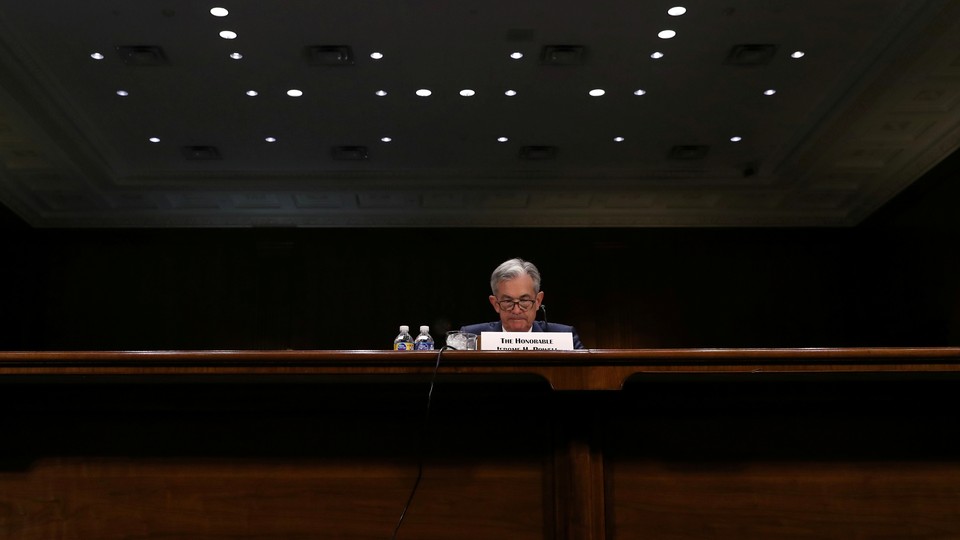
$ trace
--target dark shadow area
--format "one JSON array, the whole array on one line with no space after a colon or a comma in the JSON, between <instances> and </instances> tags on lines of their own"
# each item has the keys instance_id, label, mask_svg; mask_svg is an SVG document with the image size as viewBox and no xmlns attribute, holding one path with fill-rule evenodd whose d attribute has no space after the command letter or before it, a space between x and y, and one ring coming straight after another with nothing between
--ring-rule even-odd
<instances>
[{"instance_id":1,"label":"dark shadow area","mask_svg":"<svg viewBox=\"0 0 960 540\"><path fill-rule=\"evenodd\" d=\"M519 255L539 265L551 321L575 325L588 348L715 347L939 346L957 344L960 333L960 253L947 235L902 229L531 229L522 231L523 242L513 238L514 231L450 229L31 230L3 235L3 248L10 262L0 267L4 306L0 350L325 349L389 349L399 325L429 325L434 336L463 325L497 318L488 301L490 271L503 260ZM415 240L431 249L398 256L395 247ZM446 246L466 240L474 247L451 256Z\"/></svg>"}]
</instances>

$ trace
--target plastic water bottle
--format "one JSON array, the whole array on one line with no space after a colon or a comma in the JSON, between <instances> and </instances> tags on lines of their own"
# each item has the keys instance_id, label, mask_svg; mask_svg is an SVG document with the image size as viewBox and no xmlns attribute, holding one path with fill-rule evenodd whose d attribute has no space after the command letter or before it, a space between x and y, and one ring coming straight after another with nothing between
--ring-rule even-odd
<instances>
[{"instance_id":1,"label":"plastic water bottle","mask_svg":"<svg viewBox=\"0 0 960 540\"><path fill-rule=\"evenodd\" d=\"M409 330L409 326L405 325L401 325L399 328L399 333L394 340L393 347L394 350L401 350L406 351L414 349L414 342Z\"/></svg>"},{"instance_id":2,"label":"plastic water bottle","mask_svg":"<svg viewBox=\"0 0 960 540\"><path fill-rule=\"evenodd\" d=\"M420 326L420 332L414 341L414 350L434 350L434 340L429 333L429 326L425 325Z\"/></svg>"}]
</instances>

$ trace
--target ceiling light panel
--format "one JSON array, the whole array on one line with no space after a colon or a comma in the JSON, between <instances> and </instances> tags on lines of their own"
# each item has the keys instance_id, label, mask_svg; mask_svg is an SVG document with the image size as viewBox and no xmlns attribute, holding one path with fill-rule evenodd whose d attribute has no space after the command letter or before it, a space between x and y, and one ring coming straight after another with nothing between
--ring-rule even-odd
<instances>
[{"instance_id":1,"label":"ceiling light panel","mask_svg":"<svg viewBox=\"0 0 960 540\"><path fill-rule=\"evenodd\" d=\"M772 145L793 122L760 130L755 118L785 103L808 113L823 105L814 93L801 92L805 70L835 68L822 60L824 46L803 35L744 32L745 10L732 15L706 13L692 5L683 17L667 13L672 4L569 6L569 14L539 19L533 40L511 41L504 38L509 25L524 26L536 10L547 7L485 5L477 14L455 18L453 6L421 20L399 11L369 14L366 23L352 17L350 8L302 2L304 11L268 9L267 3L224 4L231 12L217 19L206 4L190 14L179 2L175 19L163 19L159 12L129 4L127 14L160 22L154 33L118 32L122 18L99 17L117 35L147 36L148 41L123 42L119 45L157 45L169 56L170 69L128 69L104 38L79 40L72 52L74 67L49 68L60 89L95 88L97 98L113 107L121 106L129 124L143 123L128 143L113 135L122 124L105 104L90 110L97 138L116 141L116 153L123 155L129 144L159 152L145 143L148 136L158 133L172 149L196 141L217 141L233 171L256 166L256 149L265 147L264 136L279 124L285 126L276 152L285 158L260 166L300 172L316 170L316 160L329 161L328 148L340 144L367 145L373 152L368 161L383 164L381 136L391 135L395 149L429 148L443 166L484 165L485 156L473 153L473 146L506 155L515 162L519 145L540 143L563 148L558 164L575 163L579 145L594 141L595 147L614 148L613 136L625 136L624 146L661 161L670 143L692 140L714 146L714 158L733 145L730 136L750 134L748 144ZM722 64L738 36L775 35L777 48L768 69L740 70ZM304 57L305 47L348 45L353 52L326 51L334 61L314 69ZM861 31L834 45L849 67L853 55L847 44L869 48L870 36ZM444 47L420 47L400 34L430 36ZM98 20L71 7L62 17L77 17L79 27ZM738 50L737 65L767 54L764 50ZM372 22L391 20L405 30L372 31ZM249 156L219 134L235 134L236 140L254 146ZM235 42L222 41L216 34L225 28L241 33ZM582 33L558 23L568 16L581 21ZM669 27L680 34L663 42L656 33ZM797 17L800 10L784 4L780 18ZM677 122L676 111L689 109L694 120ZM99 48L107 60L97 63L88 56ZM41 40L51 33L26 44L29 49L42 50ZM740 104L760 102L768 107L743 108L731 111ZM293 87L305 93L297 100L284 93ZM125 101L112 93L121 88L132 93ZM420 88L432 91L431 97L419 98L413 93ZM658 49L667 56L656 62L648 56ZM805 50L803 61L791 60L791 52ZM469 88L477 93L471 98L460 97L459 91ZM591 88L605 90L603 97L589 98ZM629 167L629 161L611 161L610 168ZM282 154L310 146L314 153ZM645 149L651 138L662 141L656 149ZM737 31L720 31L720 22L735 26ZM245 56L239 63L229 59L231 51ZM192 17L189 33L178 23ZM761 102L767 88L780 92ZM541 62L542 45L548 45L547 62ZM419 162L412 156L402 165L412 168ZM77 96L77 109L91 100ZM498 136L509 136L510 143L496 143ZM700 123L711 123L701 138ZM447 29L435 25L440 20L450 21ZM175 117L184 129L173 132ZM171 27L181 27L179 42Z\"/></svg>"},{"instance_id":2,"label":"ceiling light panel","mask_svg":"<svg viewBox=\"0 0 960 540\"><path fill-rule=\"evenodd\" d=\"M162 47L158 45L125 45L115 47L123 63L129 66L140 66L144 67L159 66L163 66L169 63L166 55Z\"/></svg>"},{"instance_id":3,"label":"ceiling light panel","mask_svg":"<svg viewBox=\"0 0 960 540\"><path fill-rule=\"evenodd\" d=\"M724 63L729 65L745 67L755 67L768 65L773 59L778 47L774 44L736 44L729 50Z\"/></svg>"},{"instance_id":4,"label":"ceiling light panel","mask_svg":"<svg viewBox=\"0 0 960 540\"><path fill-rule=\"evenodd\" d=\"M584 64L586 60L586 48L581 45L548 45L543 47L541 54L541 63L545 65L562 66L571 66Z\"/></svg>"},{"instance_id":5,"label":"ceiling light panel","mask_svg":"<svg viewBox=\"0 0 960 540\"><path fill-rule=\"evenodd\" d=\"M306 54L309 63L313 65L322 66L353 66L354 60L352 49L349 45L316 45L307 47Z\"/></svg>"},{"instance_id":6,"label":"ceiling light panel","mask_svg":"<svg viewBox=\"0 0 960 540\"><path fill-rule=\"evenodd\" d=\"M668 157L673 160L689 161L696 160L702 160L709 154L709 147L705 145L674 145L669 152Z\"/></svg>"},{"instance_id":7,"label":"ceiling light panel","mask_svg":"<svg viewBox=\"0 0 960 540\"><path fill-rule=\"evenodd\" d=\"M205 145L195 145L193 146L184 146L181 150L184 158L190 161L203 161L218 160L223 159L219 149L215 146Z\"/></svg>"},{"instance_id":8,"label":"ceiling light panel","mask_svg":"<svg viewBox=\"0 0 960 540\"><path fill-rule=\"evenodd\" d=\"M369 158L367 146L351 145L345 145L343 146L337 146L332 148L331 151L332 159L340 161L363 161Z\"/></svg>"},{"instance_id":9,"label":"ceiling light panel","mask_svg":"<svg viewBox=\"0 0 960 540\"><path fill-rule=\"evenodd\" d=\"M521 159L539 161L556 159L558 154L558 149L556 146L542 145L533 145L531 146L523 146L520 150L519 155Z\"/></svg>"}]
</instances>

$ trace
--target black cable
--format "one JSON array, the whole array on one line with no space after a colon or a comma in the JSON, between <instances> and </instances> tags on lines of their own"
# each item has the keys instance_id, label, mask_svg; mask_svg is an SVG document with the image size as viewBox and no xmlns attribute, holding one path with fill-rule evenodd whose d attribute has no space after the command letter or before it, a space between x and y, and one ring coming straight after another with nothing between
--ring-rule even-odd
<instances>
[{"instance_id":1,"label":"black cable","mask_svg":"<svg viewBox=\"0 0 960 540\"><path fill-rule=\"evenodd\" d=\"M391 537L391 540L395 540L409 508L412 502L420 482L422 478L424 457L426 445L428 423L431 409L432 395L435 381L438 371L442 354L448 347L445 344L437 353L436 363L431 378L427 398L427 405L425 414L421 428L420 439L420 446L418 452L418 470L416 478L408 498L404 506L398 521Z\"/></svg>"}]
</instances>

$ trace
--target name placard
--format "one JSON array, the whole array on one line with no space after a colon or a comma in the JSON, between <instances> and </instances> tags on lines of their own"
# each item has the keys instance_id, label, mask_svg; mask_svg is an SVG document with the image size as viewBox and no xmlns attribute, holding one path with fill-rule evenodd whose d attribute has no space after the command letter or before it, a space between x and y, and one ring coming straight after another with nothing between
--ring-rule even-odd
<instances>
[{"instance_id":1,"label":"name placard","mask_svg":"<svg viewBox=\"0 0 960 540\"><path fill-rule=\"evenodd\" d=\"M497 350L520 351L524 350L539 351L574 351L572 333L568 332L481 332L480 350Z\"/></svg>"}]
</instances>

